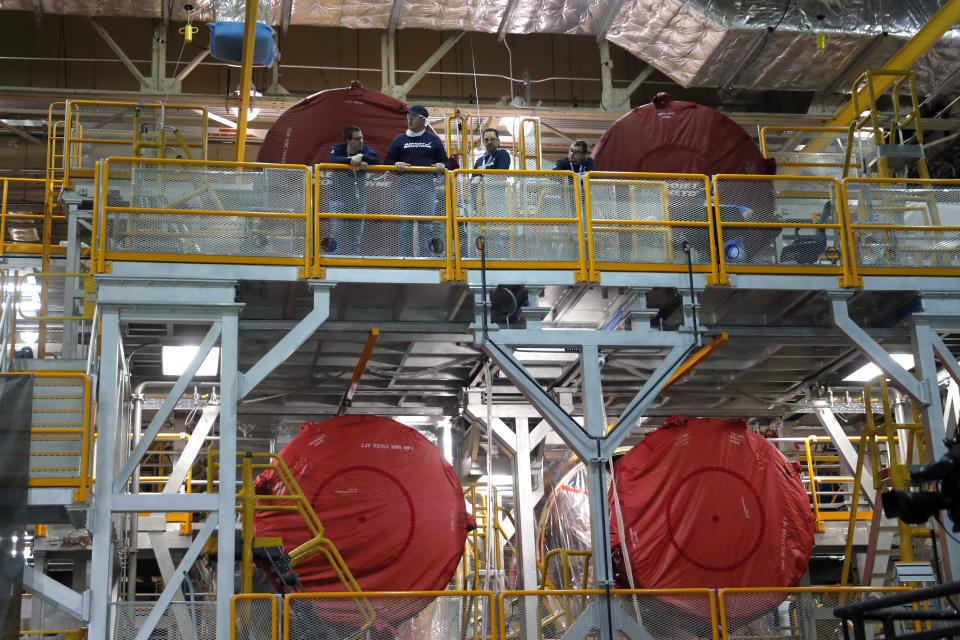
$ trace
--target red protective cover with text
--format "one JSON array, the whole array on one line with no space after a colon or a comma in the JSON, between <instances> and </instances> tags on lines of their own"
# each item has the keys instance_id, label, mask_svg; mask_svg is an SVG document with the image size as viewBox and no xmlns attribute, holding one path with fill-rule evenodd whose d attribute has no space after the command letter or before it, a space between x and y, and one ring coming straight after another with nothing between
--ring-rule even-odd
<instances>
[{"instance_id":1,"label":"red protective cover with text","mask_svg":"<svg viewBox=\"0 0 960 640\"><path fill-rule=\"evenodd\" d=\"M775 160L764 158L760 150L743 128L718 111L696 103L674 100L668 94L662 93L655 97L654 102L637 107L617 120L602 136L592 153L597 171L690 173L712 175L724 173L743 174L775 174Z\"/></svg>"},{"instance_id":2,"label":"red protective cover with text","mask_svg":"<svg viewBox=\"0 0 960 640\"><path fill-rule=\"evenodd\" d=\"M265 137L257 156L257 162L262 162L309 165L329 162L329 152L333 145L343 142L343 130L348 126L360 126L364 135L364 144L372 148L382 162L391 141L407 129L406 103L374 90L365 88L355 80L349 87L322 91L303 99L291 107L278 118Z\"/></svg>"},{"instance_id":3,"label":"red protective cover with text","mask_svg":"<svg viewBox=\"0 0 960 640\"><path fill-rule=\"evenodd\" d=\"M413 429L386 417L350 415L315 423L304 423L299 434L279 452L323 523L326 536L334 543L360 587L367 591L444 590L462 558L469 519L460 485L455 473L435 445ZM282 536L286 553L312 538L298 513L288 512L257 512L254 528L258 537ZM294 569L307 592L345 590L329 563L319 553ZM420 611L430 599L405 598L377 615L378 626L396 623ZM341 621L357 621L356 608L350 599L325 602L322 615ZM256 494L283 494L283 486L272 469L256 478Z\"/></svg>"},{"instance_id":4,"label":"red protective cover with text","mask_svg":"<svg viewBox=\"0 0 960 640\"><path fill-rule=\"evenodd\" d=\"M796 463L790 463L770 442L747 428L745 420L672 417L615 463L615 475L629 557L629 569L622 554L612 489L609 494L611 506L611 535L618 585L627 586L626 570L631 570L636 588L662 588L787 587L796 585L805 572L813 545L814 525L809 502ZM727 616L739 622L768 611L784 599L780 593L765 597L759 595L728 607Z\"/></svg>"}]
</instances>

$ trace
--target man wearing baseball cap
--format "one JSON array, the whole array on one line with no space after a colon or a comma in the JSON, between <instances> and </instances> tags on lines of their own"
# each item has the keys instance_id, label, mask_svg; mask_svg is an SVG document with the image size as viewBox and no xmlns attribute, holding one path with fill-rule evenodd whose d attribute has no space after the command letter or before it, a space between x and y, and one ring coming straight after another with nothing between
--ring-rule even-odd
<instances>
[{"instance_id":1,"label":"man wearing baseball cap","mask_svg":"<svg viewBox=\"0 0 960 640\"><path fill-rule=\"evenodd\" d=\"M435 216L437 202L434 176L423 172L404 173L407 167L436 167L437 173L436 179L442 183L442 177L449 161L441 139L433 132L426 130L428 111L423 105L411 105L407 111L408 129L393 140L387 150L384 163L394 165L400 174L397 179L397 201L399 214L415 216ZM443 238L434 238L433 221L416 223L402 219L399 224L399 240L400 256L438 257L444 250ZM417 252L414 253L413 239L415 224L418 237Z\"/></svg>"}]
</instances>

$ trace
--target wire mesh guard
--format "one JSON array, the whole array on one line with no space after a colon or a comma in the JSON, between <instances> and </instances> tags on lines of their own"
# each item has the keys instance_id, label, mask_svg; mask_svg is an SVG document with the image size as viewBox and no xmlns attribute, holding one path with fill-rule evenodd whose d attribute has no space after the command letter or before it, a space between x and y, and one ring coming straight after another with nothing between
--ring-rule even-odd
<instances>
[{"instance_id":1,"label":"wire mesh guard","mask_svg":"<svg viewBox=\"0 0 960 640\"><path fill-rule=\"evenodd\" d=\"M278 614L279 608L274 608L275 599L279 600L279 596L270 594L263 597L249 598L234 598L233 603L233 626L230 636L231 640L268 640L273 637L272 633L276 629L278 638L280 632Z\"/></svg>"},{"instance_id":2,"label":"wire mesh guard","mask_svg":"<svg viewBox=\"0 0 960 640\"><path fill-rule=\"evenodd\" d=\"M847 202L852 232L853 247L858 265L864 267L898 267L905 268L960 267L960 181L940 182L867 182L847 181L846 186Z\"/></svg>"},{"instance_id":3,"label":"wire mesh guard","mask_svg":"<svg viewBox=\"0 0 960 640\"><path fill-rule=\"evenodd\" d=\"M838 183L832 179L788 178L743 178L721 177L714 180L715 198L719 206L722 256L728 268L738 265L828 267L839 270L842 253L843 234L838 219Z\"/></svg>"},{"instance_id":4,"label":"wire mesh guard","mask_svg":"<svg viewBox=\"0 0 960 640\"><path fill-rule=\"evenodd\" d=\"M186 159L202 159L205 155L205 114L201 109L172 105L146 104L107 104L84 101L70 101L68 108L69 125L67 149L68 166L73 171L93 172L96 162L109 157L179 158ZM140 141L135 149L134 142Z\"/></svg>"},{"instance_id":5,"label":"wire mesh guard","mask_svg":"<svg viewBox=\"0 0 960 640\"><path fill-rule=\"evenodd\" d=\"M288 637L300 640L351 640L359 638L409 640L484 640L492 637L493 623L491 599L487 594L474 595L410 596L364 596L374 612L372 623L362 615L358 604L359 598L341 597L324 597L288 598L289 610L284 620L288 626Z\"/></svg>"},{"instance_id":6,"label":"wire mesh guard","mask_svg":"<svg viewBox=\"0 0 960 640\"><path fill-rule=\"evenodd\" d=\"M640 593L615 593L608 598L603 594L578 594L546 591L541 595L507 595L504 599L504 619L507 638L563 638L574 640L598 638L600 626L610 624L614 632L613 637L640 640L646 638L657 640L662 638L709 639L714 638L715 625L711 612L709 592L660 594Z\"/></svg>"},{"instance_id":7,"label":"wire mesh guard","mask_svg":"<svg viewBox=\"0 0 960 640\"><path fill-rule=\"evenodd\" d=\"M685 241L691 248L691 259L694 264L709 264L711 259L707 207L707 183L705 178L695 179L660 177L609 177L590 176L584 183L589 196L593 259L598 262L619 263L686 264L687 258L682 246Z\"/></svg>"},{"instance_id":8,"label":"wire mesh guard","mask_svg":"<svg viewBox=\"0 0 960 640\"><path fill-rule=\"evenodd\" d=\"M882 591L858 591L837 589L824 591L724 593L722 609L726 617L727 637L747 640L753 638L796 637L812 640L833 640L843 637L842 621L834 615L834 608L880 598L891 593ZM880 631L879 625L875 630Z\"/></svg>"},{"instance_id":9,"label":"wire mesh guard","mask_svg":"<svg viewBox=\"0 0 960 640\"><path fill-rule=\"evenodd\" d=\"M183 163L129 163L117 162L108 164L105 249L111 252L130 252L154 254L241 256L245 257L304 258L306 254L306 235L309 213L307 195L309 174L307 169L262 167L223 168Z\"/></svg>"},{"instance_id":10,"label":"wire mesh guard","mask_svg":"<svg viewBox=\"0 0 960 640\"><path fill-rule=\"evenodd\" d=\"M150 636L151 640L216 640L216 602L198 602L171 602L163 612L156 626ZM154 607L153 603L133 602L114 602L113 607L113 640L134 640Z\"/></svg>"},{"instance_id":11,"label":"wire mesh guard","mask_svg":"<svg viewBox=\"0 0 960 640\"><path fill-rule=\"evenodd\" d=\"M322 164L315 175L320 188L316 204L318 213L317 247L321 256L344 258L419 258L437 260L444 259L450 242L446 211L446 176L431 168L407 168L404 172L382 169L348 169Z\"/></svg>"},{"instance_id":12,"label":"wire mesh guard","mask_svg":"<svg viewBox=\"0 0 960 640\"><path fill-rule=\"evenodd\" d=\"M567 263L578 261L584 250L578 221L577 198L573 174L558 173L554 175L539 174L525 175L521 173L464 171L455 173L456 206L455 213L459 260L481 260L477 240L481 235L485 241L487 261L537 262L544 263L558 262Z\"/></svg>"}]
</instances>

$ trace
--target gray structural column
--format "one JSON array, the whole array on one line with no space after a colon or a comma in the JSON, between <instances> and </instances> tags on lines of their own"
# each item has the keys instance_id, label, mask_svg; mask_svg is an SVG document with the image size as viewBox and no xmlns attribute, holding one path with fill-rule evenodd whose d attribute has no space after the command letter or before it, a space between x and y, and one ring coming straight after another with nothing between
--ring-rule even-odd
<instances>
[{"instance_id":1,"label":"gray structural column","mask_svg":"<svg viewBox=\"0 0 960 640\"><path fill-rule=\"evenodd\" d=\"M230 640L230 611L235 584L235 571L233 558L235 554L236 490L237 471L236 466L236 449L237 405L240 399L238 387L238 317L237 312L222 315L221 356L221 388L219 498L218 564L217 569L217 611L216 634L217 640Z\"/></svg>"},{"instance_id":2,"label":"gray structural column","mask_svg":"<svg viewBox=\"0 0 960 640\"><path fill-rule=\"evenodd\" d=\"M934 330L922 318L918 318L912 330L913 346L916 373L919 378L929 402L920 405L921 422L924 426L928 460L937 460L946 453L947 449L944 441L946 433L937 377L935 342L940 340ZM951 526L951 521L948 515L943 511L941 518L943 525L937 529L940 546L942 550L945 580L950 581L960 578L960 544L955 537L947 534L946 527Z\"/></svg>"},{"instance_id":3,"label":"gray structural column","mask_svg":"<svg viewBox=\"0 0 960 640\"><path fill-rule=\"evenodd\" d=\"M112 588L112 564L114 556L112 538L112 484L115 456L114 446L120 400L119 396L119 310L115 308L102 309L101 323L102 351L100 366L97 423L97 447L96 476L92 514L93 535L92 540L90 606L88 637L92 640L104 640L109 637L110 603Z\"/></svg>"},{"instance_id":4,"label":"gray structural column","mask_svg":"<svg viewBox=\"0 0 960 640\"><path fill-rule=\"evenodd\" d=\"M934 324L945 323L955 330L959 316L954 309L955 301L924 300L924 312L913 315L912 336L916 375L910 373L897 363L890 354L850 318L847 312L846 294L834 294L831 301L831 308L834 324L857 349L873 362L903 391L909 396L919 409L925 430L928 459L939 459L947 451L944 442L945 430L937 376L938 347L943 344L933 328ZM960 576L960 544L941 527L939 535L943 552L943 563L947 580L953 580ZM956 366L948 352L938 356L943 361L950 360L947 369L955 370Z\"/></svg>"},{"instance_id":5,"label":"gray structural column","mask_svg":"<svg viewBox=\"0 0 960 640\"><path fill-rule=\"evenodd\" d=\"M587 466L589 482L589 495L593 556L596 569L598 586L605 588L614 586L609 526L609 504L607 500L607 492L605 464L609 457L602 454L601 444L604 437L605 428L599 365L599 351L596 345L584 345L581 352L582 386L584 417L584 427L589 437L596 443L596 449L580 460Z\"/></svg>"}]
</instances>

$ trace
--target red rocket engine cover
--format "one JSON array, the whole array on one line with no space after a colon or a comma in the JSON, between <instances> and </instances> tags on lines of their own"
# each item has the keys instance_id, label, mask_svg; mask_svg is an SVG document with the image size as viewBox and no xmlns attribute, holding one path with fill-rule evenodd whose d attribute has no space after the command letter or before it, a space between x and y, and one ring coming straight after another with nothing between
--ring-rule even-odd
<instances>
[{"instance_id":1,"label":"red rocket engine cover","mask_svg":"<svg viewBox=\"0 0 960 640\"><path fill-rule=\"evenodd\" d=\"M747 133L731 119L716 110L695 103L673 100L667 93L659 93L651 104L641 105L620 118L604 133L593 152L596 168L602 171L690 173L712 175L723 173L752 174L775 174L775 161L764 158L760 150Z\"/></svg>"},{"instance_id":2,"label":"red rocket engine cover","mask_svg":"<svg viewBox=\"0 0 960 640\"><path fill-rule=\"evenodd\" d=\"M328 162L330 148L335 144L343 142L343 130L348 126L360 126L364 134L364 144L373 148L382 162L391 141L407 128L406 113L407 105L399 100L371 89L364 88L357 80L347 88L325 90L312 95L293 105L278 118L266 135L257 156L257 162L297 164L309 165Z\"/></svg>"},{"instance_id":3,"label":"red rocket engine cover","mask_svg":"<svg viewBox=\"0 0 960 640\"><path fill-rule=\"evenodd\" d=\"M615 478L622 514L629 565L623 560L612 489L609 494L611 506L611 540L618 583L627 586L626 571L631 571L636 588L661 588L786 587L796 585L806 570L814 539L814 525L809 502L799 475L799 466L788 462L772 444L746 427L746 420L694 419L673 416L615 463ZM744 622L775 607L784 598L774 593L770 598L758 597L739 599L728 612L734 623ZM685 608L685 603L678 598L673 605Z\"/></svg>"},{"instance_id":4,"label":"red rocket engine cover","mask_svg":"<svg viewBox=\"0 0 960 640\"><path fill-rule=\"evenodd\" d=\"M463 552L469 521L459 480L436 446L416 431L387 417L351 415L303 425L300 432L280 453L323 524L326 536L334 543L361 589L368 591L442 590L454 574ZM255 519L256 536L282 536L286 553L313 537L297 512L258 512ZM295 568L306 592L344 590L331 565L319 553ZM377 626L392 625L419 612L430 599L404 598L377 614ZM285 491L275 472L269 469L256 478L256 493L279 495ZM329 618L347 622L358 619L356 606L349 600L324 605L324 611L333 611Z\"/></svg>"}]
</instances>

